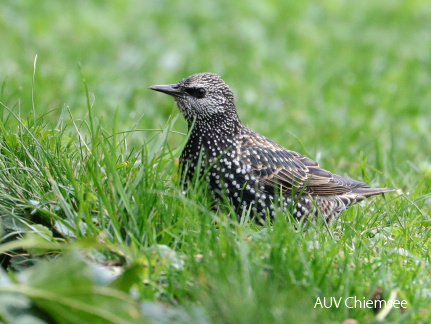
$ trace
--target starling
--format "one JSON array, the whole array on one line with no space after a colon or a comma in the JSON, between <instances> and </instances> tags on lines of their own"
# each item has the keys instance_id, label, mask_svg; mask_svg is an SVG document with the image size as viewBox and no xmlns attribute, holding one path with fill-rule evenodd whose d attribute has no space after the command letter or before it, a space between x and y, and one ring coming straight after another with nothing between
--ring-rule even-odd
<instances>
[{"instance_id":1,"label":"starling","mask_svg":"<svg viewBox=\"0 0 431 324\"><path fill-rule=\"evenodd\" d=\"M338 216L343 210L371 196L393 191L391 188L370 188L367 184L336 175L319 167L318 163L296 152L287 149L243 125L238 116L233 93L229 87L218 75L210 73L198 73L185 78L176 84L151 86L150 89L171 95L188 124L190 135L187 143L180 157L183 175L186 181L190 181L197 171L200 177L204 177L211 192L216 199L227 197L236 208L238 216L245 212L255 216L262 223L268 214L272 220L277 210L290 211L296 220L315 219L319 212L328 223Z\"/></svg>"}]
</instances>

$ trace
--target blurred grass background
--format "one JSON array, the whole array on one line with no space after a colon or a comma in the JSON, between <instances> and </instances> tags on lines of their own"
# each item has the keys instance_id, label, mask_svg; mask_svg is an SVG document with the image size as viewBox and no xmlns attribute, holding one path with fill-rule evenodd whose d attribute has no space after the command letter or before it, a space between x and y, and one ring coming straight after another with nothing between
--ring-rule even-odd
<instances>
[{"instance_id":1,"label":"blurred grass background","mask_svg":"<svg viewBox=\"0 0 431 324\"><path fill-rule=\"evenodd\" d=\"M431 120L428 104L430 98L431 6L428 1L289 1L285 2L271 1L203 1L196 3L185 1L63 1L51 2L16 0L2 1L0 15L1 42L0 61L0 80L7 80L2 100L10 106L17 105L19 99L22 114L30 111L33 65L34 56L38 55L35 85L35 103L38 114L69 105L76 117L85 115L85 98L78 68L80 62L90 91L94 94L94 115L104 122L111 122L114 111L119 108L119 128L128 129L140 118L139 127L156 128L164 124L170 114L177 114L173 101L148 90L151 84L172 83L193 73L208 71L219 73L234 90L241 120L252 128L293 149L304 151L300 143L289 133L296 135L312 157L324 160L326 168L337 168L339 163L358 162L358 152L363 151L369 162L378 167L385 160L375 147L400 153L392 163L394 168L404 170L409 169L408 161L416 164L430 155L429 127ZM186 130L183 120L176 124L179 130ZM355 172L357 164L350 168L344 164L345 171ZM53 113L53 119L60 113L59 109ZM169 141L180 143L173 137Z\"/></svg>"}]
</instances>

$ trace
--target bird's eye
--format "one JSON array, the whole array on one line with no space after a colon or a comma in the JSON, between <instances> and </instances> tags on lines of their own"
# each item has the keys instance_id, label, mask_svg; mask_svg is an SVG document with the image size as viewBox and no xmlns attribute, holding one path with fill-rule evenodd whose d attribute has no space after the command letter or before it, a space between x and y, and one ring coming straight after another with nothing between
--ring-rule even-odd
<instances>
[{"instance_id":1,"label":"bird's eye","mask_svg":"<svg viewBox=\"0 0 431 324\"><path fill-rule=\"evenodd\" d=\"M188 88L190 89L186 89L186 92L192 96L196 98L203 98L205 96L206 92L204 88Z\"/></svg>"}]
</instances>

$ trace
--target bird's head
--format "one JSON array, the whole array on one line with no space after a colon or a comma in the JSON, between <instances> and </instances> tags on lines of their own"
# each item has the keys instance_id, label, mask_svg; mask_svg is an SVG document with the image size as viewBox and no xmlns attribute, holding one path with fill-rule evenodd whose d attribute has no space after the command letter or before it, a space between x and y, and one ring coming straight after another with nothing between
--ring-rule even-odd
<instances>
[{"instance_id":1,"label":"bird's head","mask_svg":"<svg viewBox=\"0 0 431 324\"><path fill-rule=\"evenodd\" d=\"M208 122L219 120L230 120L233 118L238 118L234 102L234 95L229 87L218 75L211 73L198 73L183 79L176 84L162 85L154 85L149 89L172 95L177 104L179 109L189 124L189 125L195 120L202 120Z\"/></svg>"}]
</instances>

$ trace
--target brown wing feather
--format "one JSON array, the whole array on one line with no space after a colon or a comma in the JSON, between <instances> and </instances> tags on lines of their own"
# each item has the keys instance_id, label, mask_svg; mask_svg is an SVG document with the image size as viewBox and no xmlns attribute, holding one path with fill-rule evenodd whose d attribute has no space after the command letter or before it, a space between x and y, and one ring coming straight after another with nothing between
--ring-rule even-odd
<instances>
[{"instance_id":1,"label":"brown wing feather","mask_svg":"<svg viewBox=\"0 0 431 324\"><path fill-rule=\"evenodd\" d=\"M319 167L319 164L313 160L304 156L297 152L288 150L259 134L251 131L253 133L241 138L240 145L237 149L237 156L243 163L250 164L255 175L260 178L260 183L271 188L279 188L280 185L285 191L300 190L311 194L322 195L338 195L348 193L357 188L367 188L367 184L335 175L330 172Z\"/></svg>"}]
</instances>

